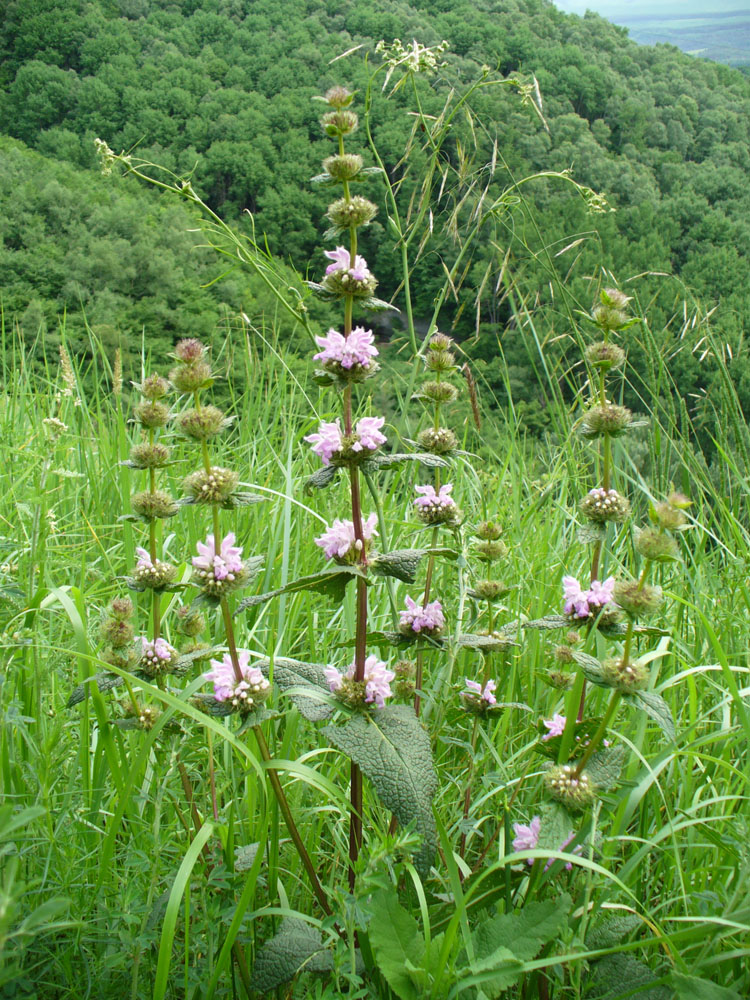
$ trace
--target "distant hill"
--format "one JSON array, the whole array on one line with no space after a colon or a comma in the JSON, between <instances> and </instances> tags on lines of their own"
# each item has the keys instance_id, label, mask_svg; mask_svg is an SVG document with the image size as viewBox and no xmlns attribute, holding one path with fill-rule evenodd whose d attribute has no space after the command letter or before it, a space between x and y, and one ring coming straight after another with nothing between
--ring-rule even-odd
<instances>
[{"instance_id":1,"label":"distant hill","mask_svg":"<svg viewBox=\"0 0 750 1000\"><path fill-rule=\"evenodd\" d=\"M726 0L718 11L708 0L610 0L555 0L556 5L565 12L583 15L588 8L618 25L627 27L631 38L641 44L665 43L674 45L687 53L732 65L750 65L750 3L746 0Z\"/></svg>"},{"instance_id":2,"label":"distant hill","mask_svg":"<svg viewBox=\"0 0 750 1000\"><path fill-rule=\"evenodd\" d=\"M5 314L21 315L31 298L50 325L66 309L73 326L83 304L96 321L140 332L140 323L161 325L166 336L215 321L223 303L199 287L222 271L203 255L182 254L171 216L165 232L171 250L162 304L153 248L165 223L155 216L131 220L124 200L108 230L104 210L95 211L97 261L89 262L92 232L76 224L74 207L95 166L94 137L105 139L114 149L137 147L141 154L187 176L213 209L242 226L252 216L274 252L302 269L319 270L327 193L309 185L330 148L311 98L338 80L362 90L368 77L363 54L374 60L376 40L415 37L428 44L447 39L449 62L434 86L419 83L424 110L438 115L450 87L476 79L483 63L504 76L514 72L536 75L550 131L508 94L485 90L474 101L484 129L455 125L464 153L472 142L477 171L492 158L496 140L501 166L487 196L497 196L510 181L541 169L573 169L576 179L606 194L615 212L593 218L563 189L537 183L525 189L538 229L519 210L495 241L508 239L508 268L556 343L555 331L569 329L569 317L551 295L541 260L564 277L575 301L591 305L590 276L605 266L621 279L651 271L674 272L704 300L706 307L719 306L712 321L733 355L739 387L750 415L750 365L745 361L745 330L750 327L750 80L740 72L669 48L636 45L625 31L593 13L581 18L563 14L549 0L350 0L344 7L320 0L10 0L4 5L0 32L0 121L7 133L51 160L76 166L76 193L58 211L54 185L46 185L43 204L17 153L4 171L7 198L20 191L14 210L0 218ZM532 377L520 338L513 336L509 302L493 297L479 314L479 342L474 349L492 364L499 335L514 358L520 391L532 392ZM474 296L488 265L497 271L487 287L493 289L503 260L488 239L479 245L458 301L448 301L440 318L459 338L475 335ZM406 90L378 103L372 128L386 167L398 168L413 123ZM442 260L454 253L451 237L438 223L425 245L415 299L419 317L430 315L436 288L443 280ZM379 292L398 296L399 276L382 213L365 235L367 256L381 282ZM711 383L710 358L701 364L688 340L659 348L675 354L674 366L684 399L700 393ZM218 295L255 316L237 272ZM655 330L670 322L673 303L648 303ZM551 255L548 246L566 247L572 234L585 236L573 254ZM407 203L416 183L408 174L400 186ZM142 266L128 260L128 239L137 245ZM331 66L330 60L358 44L357 54ZM661 279L640 282L646 300Z\"/></svg>"}]
</instances>

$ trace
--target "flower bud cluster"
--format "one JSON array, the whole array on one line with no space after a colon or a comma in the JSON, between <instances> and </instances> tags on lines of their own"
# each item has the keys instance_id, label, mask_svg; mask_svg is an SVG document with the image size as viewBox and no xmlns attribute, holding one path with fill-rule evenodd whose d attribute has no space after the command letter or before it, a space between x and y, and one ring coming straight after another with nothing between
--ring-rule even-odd
<instances>
[{"instance_id":1,"label":"flower bud cluster","mask_svg":"<svg viewBox=\"0 0 750 1000\"><path fill-rule=\"evenodd\" d=\"M327 218L338 232L368 225L377 213L377 206L362 196L357 195L350 198L341 198L330 204L326 213Z\"/></svg>"},{"instance_id":2,"label":"flower bud cluster","mask_svg":"<svg viewBox=\"0 0 750 1000\"><path fill-rule=\"evenodd\" d=\"M130 455L131 466L141 470L162 468L169 464L170 452L169 448L159 442L154 443L143 443L135 445L131 448Z\"/></svg>"},{"instance_id":3,"label":"flower bud cluster","mask_svg":"<svg viewBox=\"0 0 750 1000\"><path fill-rule=\"evenodd\" d=\"M420 449L426 452L439 455L446 455L455 451L458 446L458 441L454 432L448 428L444 427L426 428L421 431L418 436L418 445Z\"/></svg>"},{"instance_id":4,"label":"flower bud cluster","mask_svg":"<svg viewBox=\"0 0 750 1000\"><path fill-rule=\"evenodd\" d=\"M207 405L189 409L180 414L177 422L179 430L187 437L196 441L205 441L219 434L229 423L222 411L213 405Z\"/></svg>"},{"instance_id":5,"label":"flower bud cluster","mask_svg":"<svg viewBox=\"0 0 750 1000\"><path fill-rule=\"evenodd\" d=\"M178 363L170 372L169 378L175 389L180 393L191 394L211 386L213 379L210 367L205 357L207 348L196 338L188 338L177 343L175 350L175 357Z\"/></svg>"},{"instance_id":6,"label":"flower bud cluster","mask_svg":"<svg viewBox=\"0 0 750 1000\"><path fill-rule=\"evenodd\" d=\"M393 669L395 676L395 681L393 686L394 694L398 697L404 700L408 700L413 697L415 690L415 664L413 660L401 659L394 664Z\"/></svg>"},{"instance_id":7,"label":"flower bud cluster","mask_svg":"<svg viewBox=\"0 0 750 1000\"><path fill-rule=\"evenodd\" d=\"M606 435L610 437L617 437L624 433L631 425L633 418L632 412L626 407L609 402L591 407L584 415L581 424L583 434L587 437L592 438Z\"/></svg>"},{"instance_id":8,"label":"flower bud cluster","mask_svg":"<svg viewBox=\"0 0 750 1000\"><path fill-rule=\"evenodd\" d=\"M551 797L572 811L581 811L593 802L596 796L595 786L591 781L585 771L579 774L575 765L564 764L551 767L545 775L545 786Z\"/></svg>"},{"instance_id":9,"label":"flower bud cluster","mask_svg":"<svg viewBox=\"0 0 750 1000\"><path fill-rule=\"evenodd\" d=\"M602 487L597 487L590 490L588 494L579 502L579 508L584 517L596 523L614 522L619 523L625 521L630 512L630 502L614 489L606 489Z\"/></svg>"},{"instance_id":10,"label":"flower bud cluster","mask_svg":"<svg viewBox=\"0 0 750 1000\"><path fill-rule=\"evenodd\" d=\"M150 589L160 590L174 581L176 574L176 568L170 564L156 559L152 560L148 551L142 547L136 547L136 553L138 561L133 571L133 577L137 582Z\"/></svg>"},{"instance_id":11,"label":"flower bud cluster","mask_svg":"<svg viewBox=\"0 0 750 1000\"><path fill-rule=\"evenodd\" d=\"M134 512L146 521L170 518L177 513L179 506L175 500L166 492L159 490L152 491L142 491L131 496L131 504Z\"/></svg>"},{"instance_id":12,"label":"flower bud cluster","mask_svg":"<svg viewBox=\"0 0 750 1000\"><path fill-rule=\"evenodd\" d=\"M623 693L627 693L647 687L649 680L649 670L647 666L639 661L626 661L620 658L614 658L604 661L601 682L614 689Z\"/></svg>"},{"instance_id":13,"label":"flower bud cluster","mask_svg":"<svg viewBox=\"0 0 750 1000\"><path fill-rule=\"evenodd\" d=\"M425 524L454 526L460 521L461 513L451 494L453 489L453 484L447 483L439 487L438 492L432 484L415 485L415 491L420 495L413 502L417 515Z\"/></svg>"},{"instance_id":14,"label":"flower bud cluster","mask_svg":"<svg viewBox=\"0 0 750 1000\"><path fill-rule=\"evenodd\" d=\"M239 483L239 474L232 470L217 466L212 466L208 471L201 469L186 477L183 483L184 492L197 503L214 504L220 504L227 501Z\"/></svg>"},{"instance_id":15,"label":"flower bud cluster","mask_svg":"<svg viewBox=\"0 0 750 1000\"><path fill-rule=\"evenodd\" d=\"M630 322L626 310L631 299L619 290L609 288L601 291L599 304L595 306L592 312L592 319L597 326L606 333L619 330Z\"/></svg>"},{"instance_id":16,"label":"flower bud cluster","mask_svg":"<svg viewBox=\"0 0 750 1000\"><path fill-rule=\"evenodd\" d=\"M108 612L101 625L100 632L103 640L114 650L122 650L131 645L134 638L134 629L131 621L134 611L133 603L127 598L117 598L111 602Z\"/></svg>"},{"instance_id":17,"label":"flower bud cluster","mask_svg":"<svg viewBox=\"0 0 750 1000\"><path fill-rule=\"evenodd\" d=\"M176 649L162 638L151 640L141 636L141 653L139 667L148 677L157 677L170 672L176 663L179 655Z\"/></svg>"},{"instance_id":18,"label":"flower bud cluster","mask_svg":"<svg viewBox=\"0 0 750 1000\"><path fill-rule=\"evenodd\" d=\"M634 579L616 582L614 589L614 600L632 619L646 616L655 612L660 608L663 600L662 587L649 585Z\"/></svg>"}]
</instances>

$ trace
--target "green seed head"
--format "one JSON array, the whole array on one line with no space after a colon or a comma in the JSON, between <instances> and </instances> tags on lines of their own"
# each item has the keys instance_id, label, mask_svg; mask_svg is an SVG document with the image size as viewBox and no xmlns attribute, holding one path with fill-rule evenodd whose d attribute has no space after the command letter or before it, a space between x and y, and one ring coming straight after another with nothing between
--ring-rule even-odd
<instances>
[{"instance_id":1,"label":"green seed head","mask_svg":"<svg viewBox=\"0 0 750 1000\"><path fill-rule=\"evenodd\" d=\"M342 198L329 205L326 216L337 229L348 229L352 227L360 227L369 224L377 213L377 206L366 198L357 195L350 199Z\"/></svg>"},{"instance_id":2,"label":"green seed head","mask_svg":"<svg viewBox=\"0 0 750 1000\"><path fill-rule=\"evenodd\" d=\"M584 809L594 801L596 797L595 787L584 770L580 775L576 774L575 766L566 764L554 766L548 770L545 776L545 787L551 797L572 811L580 811Z\"/></svg>"},{"instance_id":3,"label":"green seed head","mask_svg":"<svg viewBox=\"0 0 750 1000\"><path fill-rule=\"evenodd\" d=\"M363 161L361 156L356 154L341 154L343 155L331 156L323 160L323 168L333 179L340 182L353 180L361 170L363 165Z\"/></svg>"},{"instance_id":4,"label":"green seed head","mask_svg":"<svg viewBox=\"0 0 750 1000\"><path fill-rule=\"evenodd\" d=\"M647 666L637 661L631 661L625 662L621 659L608 659L603 663L602 680L612 688L623 693L627 693L636 690L640 690L648 686L649 679L649 671Z\"/></svg>"},{"instance_id":5,"label":"green seed head","mask_svg":"<svg viewBox=\"0 0 750 1000\"><path fill-rule=\"evenodd\" d=\"M169 448L159 442L152 444L142 444L136 445L131 449L130 456L130 460L135 467L141 469L161 468L168 464L170 456L170 452Z\"/></svg>"},{"instance_id":6,"label":"green seed head","mask_svg":"<svg viewBox=\"0 0 750 1000\"><path fill-rule=\"evenodd\" d=\"M635 548L644 558L650 561L663 562L673 561L679 558L679 547L677 542L672 536L653 528L645 528L637 533L635 539Z\"/></svg>"},{"instance_id":7,"label":"green seed head","mask_svg":"<svg viewBox=\"0 0 750 1000\"><path fill-rule=\"evenodd\" d=\"M236 488L239 481L239 475L232 470L215 466L208 471L200 470L193 473L184 480L183 487L186 494L190 496L198 503L205 503L209 504L225 502Z\"/></svg>"},{"instance_id":8,"label":"green seed head","mask_svg":"<svg viewBox=\"0 0 750 1000\"><path fill-rule=\"evenodd\" d=\"M182 393L192 393L211 386L213 381L210 367L202 358L192 362L179 364L170 371L169 377L172 384L176 390Z\"/></svg>"},{"instance_id":9,"label":"green seed head","mask_svg":"<svg viewBox=\"0 0 750 1000\"><path fill-rule=\"evenodd\" d=\"M223 412L213 405L191 409L181 414L178 419L178 425L181 432L191 439L200 441L209 439L222 431L226 425Z\"/></svg>"},{"instance_id":10,"label":"green seed head","mask_svg":"<svg viewBox=\"0 0 750 1000\"><path fill-rule=\"evenodd\" d=\"M330 137L345 136L354 132L358 126L358 117L354 112L342 108L325 114L321 120L321 124L325 133Z\"/></svg>"},{"instance_id":11,"label":"green seed head","mask_svg":"<svg viewBox=\"0 0 750 1000\"><path fill-rule=\"evenodd\" d=\"M153 492L145 491L135 494L131 498L132 509L145 520L166 519L176 514L179 508L175 500L165 492L157 490Z\"/></svg>"},{"instance_id":12,"label":"green seed head","mask_svg":"<svg viewBox=\"0 0 750 1000\"><path fill-rule=\"evenodd\" d=\"M418 444L421 449L427 452L440 455L447 454L455 450L458 446L458 442L456 436L452 430L443 427L437 429L431 428L427 428L420 432L418 436Z\"/></svg>"},{"instance_id":13,"label":"green seed head","mask_svg":"<svg viewBox=\"0 0 750 1000\"><path fill-rule=\"evenodd\" d=\"M156 374L153 374L147 378L140 387L142 395L148 399L153 401L163 398L169 391L169 384L166 379Z\"/></svg>"},{"instance_id":14,"label":"green seed head","mask_svg":"<svg viewBox=\"0 0 750 1000\"><path fill-rule=\"evenodd\" d=\"M169 418L169 410L168 406L161 402L147 399L139 403L135 409L135 418L140 422L143 427L150 429L161 427L165 425Z\"/></svg>"},{"instance_id":15,"label":"green seed head","mask_svg":"<svg viewBox=\"0 0 750 1000\"><path fill-rule=\"evenodd\" d=\"M652 586L645 584L639 587L638 581L634 580L616 581L614 592L614 599L619 606L633 618L637 618L654 613L660 608L663 599L662 588L658 586Z\"/></svg>"}]
</instances>

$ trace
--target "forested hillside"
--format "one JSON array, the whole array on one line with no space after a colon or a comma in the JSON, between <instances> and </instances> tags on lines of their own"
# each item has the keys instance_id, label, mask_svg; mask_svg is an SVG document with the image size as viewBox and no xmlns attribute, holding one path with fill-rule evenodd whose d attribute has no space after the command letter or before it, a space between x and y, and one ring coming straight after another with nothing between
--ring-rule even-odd
<instances>
[{"instance_id":1,"label":"forested hillside","mask_svg":"<svg viewBox=\"0 0 750 1000\"><path fill-rule=\"evenodd\" d=\"M478 282L489 264L498 274L508 247L507 271L536 305L550 307L547 274L535 255L547 245L546 263L567 277L572 298L590 305L588 275L604 265L621 281L645 271L675 272L700 297L706 309L719 305L711 320L737 359L750 313L749 80L735 70L690 58L671 47L639 47L598 15L566 16L546 0L472 0L389 3L357 0L346 5L298 0L213 0L26 3L12 0L5 8L0 56L2 119L7 134L43 154L45 163L6 143L2 148L3 234L3 299L6 311L30 321L43 312L49 325L65 309L72 324L82 305L96 321L139 337L141 328L171 334L217 322L221 301L254 314L253 298L241 276L202 292L197 285L222 272L220 264L189 251L181 209L136 192L136 186L93 179L95 136L117 149L132 149L191 178L196 189L214 210L237 221L250 211L273 251L303 270L310 264L327 197L308 186L327 147L311 97L339 78L362 88L377 39L449 40L451 50L438 87L420 94L426 111L438 110L452 81L471 79L483 63L504 73L534 74L540 85L548 129L512 96L488 89L475 100L483 130L474 131L473 170L491 157L494 141L505 169L496 173L495 189L536 170L572 168L576 180L604 193L614 211L593 217L565 191L539 184L525 189L535 208L536 227L527 227L521 212L476 257L462 290L443 318L463 338L475 329L472 281ZM376 106L374 136L385 164L395 175L412 125L401 93ZM524 392L525 349L504 331L511 312L501 290L481 310L479 355L492 356L498 333ZM427 316L449 237L438 226L422 257L417 310ZM667 326L673 308L682 309L680 287L659 278L637 284L642 298L662 289L649 314L654 328ZM391 243L376 219L374 262L386 297L396 292ZM700 390L712 376L687 349L674 368L684 394ZM738 385L750 413L750 384L736 360ZM330 68L328 61L356 44L360 51ZM554 255L576 237L583 241L560 258ZM408 202L410 177L404 177L400 193Z\"/></svg>"}]
</instances>

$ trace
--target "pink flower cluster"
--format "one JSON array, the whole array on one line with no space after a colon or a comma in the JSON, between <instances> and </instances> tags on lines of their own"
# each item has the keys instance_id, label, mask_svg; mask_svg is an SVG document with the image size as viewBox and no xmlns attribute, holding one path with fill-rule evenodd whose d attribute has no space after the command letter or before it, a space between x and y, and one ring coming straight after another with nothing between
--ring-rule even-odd
<instances>
[{"instance_id":1,"label":"pink flower cluster","mask_svg":"<svg viewBox=\"0 0 750 1000\"><path fill-rule=\"evenodd\" d=\"M351 257L350 252L345 246L338 246L334 251L325 251L325 256L333 262L326 267L326 275L334 273L338 271L347 271L355 280L364 282L371 277L371 273L364 258L356 254L353 266L351 266Z\"/></svg>"},{"instance_id":2,"label":"pink flower cluster","mask_svg":"<svg viewBox=\"0 0 750 1000\"><path fill-rule=\"evenodd\" d=\"M141 636L141 656L148 661L170 661L175 653L174 649L167 641L162 638L158 638L153 641Z\"/></svg>"},{"instance_id":3,"label":"pink flower cluster","mask_svg":"<svg viewBox=\"0 0 750 1000\"><path fill-rule=\"evenodd\" d=\"M321 351L313 356L315 360L319 360L325 363L335 363L348 371L356 366L366 369L371 367L373 358L377 356L379 352L374 345L374 336L372 331L356 326L347 337L331 328L325 336L316 336L315 340Z\"/></svg>"},{"instance_id":4,"label":"pink flower cluster","mask_svg":"<svg viewBox=\"0 0 750 1000\"><path fill-rule=\"evenodd\" d=\"M488 707L496 705L497 701L494 694L497 686L495 680L489 680L483 690L480 683L466 678L465 684L468 691L472 694L477 695L486 702Z\"/></svg>"},{"instance_id":5,"label":"pink flower cluster","mask_svg":"<svg viewBox=\"0 0 750 1000\"><path fill-rule=\"evenodd\" d=\"M215 581L234 580L235 575L243 570L242 553L242 548L235 545L236 538L234 533L229 532L221 542L217 553L214 535L209 533L205 543L198 542L197 547L199 555L192 558L192 565L203 579L211 575Z\"/></svg>"},{"instance_id":6,"label":"pink flower cluster","mask_svg":"<svg viewBox=\"0 0 750 1000\"><path fill-rule=\"evenodd\" d=\"M149 552L144 547L136 547L135 551L138 558L136 565L136 570L152 570L155 568Z\"/></svg>"},{"instance_id":7,"label":"pink flower cluster","mask_svg":"<svg viewBox=\"0 0 750 1000\"><path fill-rule=\"evenodd\" d=\"M613 601L615 581L614 577L610 577L603 582L596 580L592 581L590 589L584 591L577 579L571 576L564 576L563 580L564 598L565 596L564 613L582 619L590 617L597 613L603 607Z\"/></svg>"},{"instance_id":8,"label":"pink flower cluster","mask_svg":"<svg viewBox=\"0 0 750 1000\"><path fill-rule=\"evenodd\" d=\"M238 663L243 680L237 681L230 655L225 653L222 660L210 659L212 670L203 675L204 680L214 684L214 696L217 701L231 701L235 707L251 707L260 695L264 698L270 686L260 669L249 665L250 653L241 649L238 653Z\"/></svg>"},{"instance_id":9,"label":"pink flower cluster","mask_svg":"<svg viewBox=\"0 0 750 1000\"><path fill-rule=\"evenodd\" d=\"M337 518L329 528L320 536L314 539L315 543L323 549L327 559L345 559L356 545L357 540L355 534L353 521L343 520ZM376 529L377 515L372 514L362 521L362 531L365 542L370 541L372 537L378 534Z\"/></svg>"},{"instance_id":10,"label":"pink flower cluster","mask_svg":"<svg viewBox=\"0 0 750 1000\"><path fill-rule=\"evenodd\" d=\"M405 600L406 608L400 612L400 624L402 628L418 633L423 631L430 632L436 632L443 629L445 625L445 620L440 601L436 600L423 606L416 603L411 597L407 596Z\"/></svg>"},{"instance_id":11,"label":"pink flower cluster","mask_svg":"<svg viewBox=\"0 0 750 1000\"><path fill-rule=\"evenodd\" d=\"M365 702L373 703L379 708L385 707L385 699L391 697L392 693L390 683L395 677L395 673L387 668L387 664L383 661L378 660L375 655L371 655L366 658L364 675L365 689ZM344 675L336 667L327 667L324 672L332 694L336 692L342 687L344 680L353 680L355 676L356 664L352 663Z\"/></svg>"},{"instance_id":12,"label":"pink flower cluster","mask_svg":"<svg viewBox=\"0 0 750 1000\"><path fill-rule=\"evenodd\" d=\"M546 741L554 737L562 735L565 729L566 723L566 717L560 714L555 713L551 719L542 719L544 725L549 731L541 737L542 741Z\"/></svg>"},{"instance_id":13,"label":"pink flower cluster","mask_svg":"<svg viewBox=\"0 0 750 1000\"><path fill-rule=\"evenodd\" d=\"M422 495L413 500L414 505L421 509L454 510L456 506L455 502L450 495L453 489L453 484L443 484L437 493L433 485L416 485L414 490Z\"/></svg>"},{"instance_id":14,"label":"pink flower cluster","mask_svg":"<svg viewBox=\"0 0 750 1000\"><path fill-rule=\"evenodd\" d=\"M516 835L512 843L513 849L519 851L535 849L538 845L541 829L541 817L535 815L529 825L518 823L513 823L513 830ZM575 837L575 832L571 832L558 849L563 852L567 846ZM577 855L581 855L581 845L574 848L573 853ZM551 866L554 859L550 859L545 865L545 870ZM572 870L572 863L568 862L564 865L567 870ZM527 858L527 865L533 865L535 859Z\"/></svg>"},{"instance_id":15,"label":"pink flower cluster","mask_svg":"<svg viewBox=\"0 0 750 1000\"><path fill-rule=\"evenodd\" d=\"M329 465L334 455L341 451L344 443L344 439L339 418L332 422L322 422L317 433L306 436L304 440L310 442L313 450L321 459L324 465ZM354 442L349 446L352 452L357 453L367 450L374 451L388 440L380 431L385 422L385 417L365 417L358 421L354 430Z\"/></svg>"}]
</instances>

